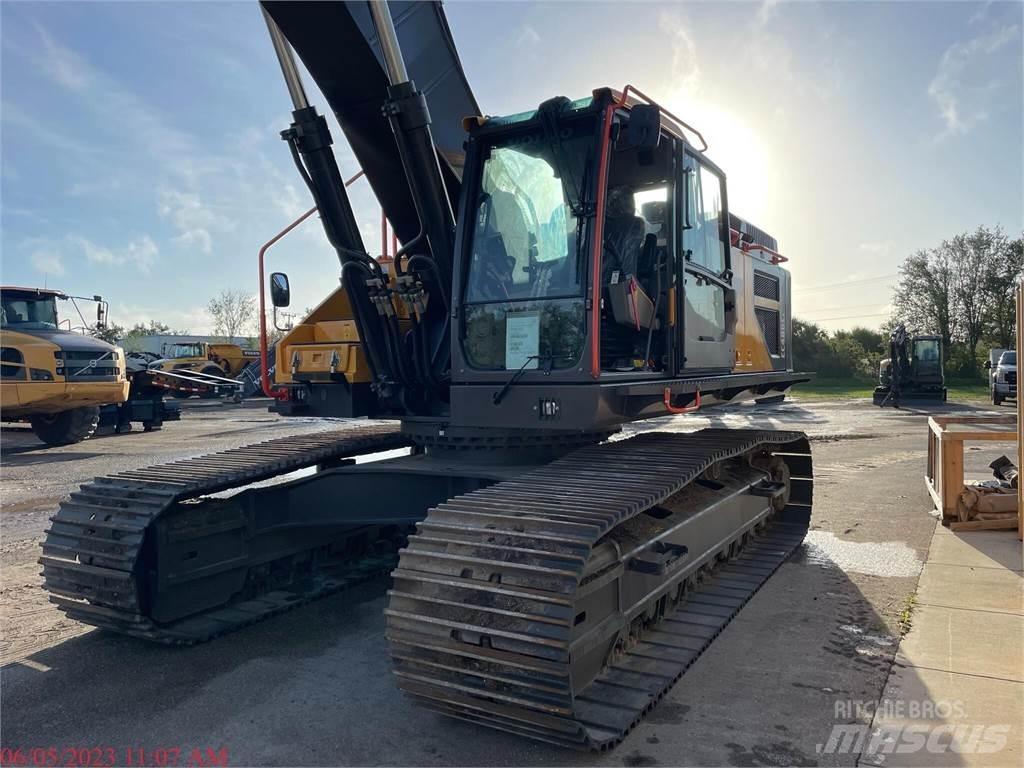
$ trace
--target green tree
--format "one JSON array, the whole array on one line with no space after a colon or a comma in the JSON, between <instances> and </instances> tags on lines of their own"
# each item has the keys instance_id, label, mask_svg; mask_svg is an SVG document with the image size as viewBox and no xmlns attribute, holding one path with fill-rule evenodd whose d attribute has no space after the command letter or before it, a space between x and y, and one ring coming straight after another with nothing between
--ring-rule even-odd
<instances>
[{"instance_id":1,"label":"green tree","mask_svg":"<svg viewBox=\"0 0 1024 768\"><path fill-rule=\"evenodd\" d=\"M89 331L90 335L101 340L111 344L115 344L124 337L124 327L111 323L102 326L93 326Z\"/></svg>"},{"instance_id":2,"label":"green tree","mask_svg":"<svg viewBox=\"0 0 1024 768\"><path fill-rule=\"evenodd\" d=\"M124 333L124 337L137 337L151 335L189 335L189 329L174 329L170 326L164 323L155 320L151 320L147 323L137 323Z\"/></svg>"},{"instance_id":3,"label":"green tree","mask_svg":"<svg viewBox=\"0 0 1024 768\"><path fill-rule=\"evenodd\" d=\"M819 326L811 322L807 322L794 318L792 322L792 338L794 365L801 370L816 371L822 351L827 346L827 333Z\"/></svg>"},{"instance_id":4,"label":"green tree","mask_svg":"<svg viewBox=\"0 0 1024 768\"><path fill-rule=\"evenodd\" d=\"M1014 290L1024 268L1024 238L1009 240L998 228L992 233L994 252L983 279L983 290L986 296L988 335L994 345L1003 348L1011 348L1014 344L1016 320Z\"/></svg>"},{"instance_id":5,"label":"green tree","mask_svg":"<svg viewBox=\"0 0 1024 768\"><path fill-rule=\"evenodd\" d=\"M934 333L942 338L944 349L948 351L957 330L957 314L955 306L954 271L949 250L944 248L920 250L906 258L899 270L900 275L893 301L896 319L905 323L910 333Z\"/></svg>"},{"instance_id":6,"label":"green tree","mask_svg":"<svg viewBox=\"0 0 1024 768\"><path fill-rule=\"evenodd\" d=\"M214 333L223 337L232 342L251 326L256 317L256 296L240 290L223 290L208 302L207 310L213 321Z\"/></svg>"}]
</instances>

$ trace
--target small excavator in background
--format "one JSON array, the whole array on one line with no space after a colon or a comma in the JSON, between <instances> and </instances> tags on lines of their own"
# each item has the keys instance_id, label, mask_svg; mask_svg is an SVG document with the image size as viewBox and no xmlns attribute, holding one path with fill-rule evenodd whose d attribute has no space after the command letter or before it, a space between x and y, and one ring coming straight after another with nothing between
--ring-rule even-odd
<instances>
[{"instance_id":1,"label":"small excavator in background","mask_svg":"<svg viewBox=\"0 0 1024 768\"><path fill-rule=\"evenodd\" d=\"M789 276L774 238L730 211L725 173L709 159L701 133L633 87L600 88L577 100L556 96L513 116L484 116L469 88L440 2L262 2L262 9L294 108L284 139L339 261L341 284L276 346L276 388L263 380L279 414L373 419L95 479L63 502L43 545L43 578L52 600L73 619L162 643L199 643L329 593L390 572L386 636L399 687L416 701L446 715L568 747L599 750L613 747L668 690L802 540L810 522L813 476L808 438L800 432L717 428L692 431L668 419L654 430L633 423L785 392L809 376L792 368ZM307 100L296 53L330 104L401 246L384 259L371 255L362 237L333 152L327 122ZM274 307L288 306L290 281L279 272L270 277Z\"/></svg>"},{"instance_id":2,"label":"small excavator in background","mask_svg":"<svg viewBox=\"0 0 1024 768\"><path fill-rule=\"evenodd\" d=\"M879 383L873 394L873 404L884 407L888 405L898 408L904 403L945 403L947 394L944 380L942 338L935 335L909 335L902 322L891 331L889 345L889 356L879 363Z\"/></svg>"}]
</instances>

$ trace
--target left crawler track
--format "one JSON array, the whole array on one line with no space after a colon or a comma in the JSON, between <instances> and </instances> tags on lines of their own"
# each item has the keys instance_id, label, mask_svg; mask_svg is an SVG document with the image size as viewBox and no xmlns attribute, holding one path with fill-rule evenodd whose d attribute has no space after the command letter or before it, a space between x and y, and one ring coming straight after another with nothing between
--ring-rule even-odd
<instances>
[{"instance_id":1,"label":"left crawler track","mask_svg":"<svg viewBox=\"0 0 1024 768\"><path fill-rule=\"evenodd\" d=\"M62 502L42 545L44 588L50 592L50 600L73 619L115 632L171 644L189 644L203 641L291 608L328 593L339 591L390 571L395 562L394 547L369 548L332 560L329 575L316 574L318 558L307 553L292 552L274 564L278 573L256 582L248 578L246 589L224 604L203 607L200 603L187 617L166 623L152 619L152 604L157 598L153 585L159 547L146 544L156 536L207 537L244 526L246 521L228 511L189 504L203 497L278 477L301 469L412 445L397 425L366 425L360 427L287 437L198 457L97 478ZM173 512L178 515L169 531L157 533L156 522ZM303 579L287 578L300 565ZM222 566L211 563L211 572Z\"/></svg>"}]
</instances>

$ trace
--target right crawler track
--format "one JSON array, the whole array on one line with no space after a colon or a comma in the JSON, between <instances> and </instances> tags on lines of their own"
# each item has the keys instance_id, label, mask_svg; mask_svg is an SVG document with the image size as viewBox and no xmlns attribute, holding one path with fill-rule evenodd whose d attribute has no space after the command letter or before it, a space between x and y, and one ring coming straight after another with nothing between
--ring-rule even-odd
<instances>
[{"instance_id":1,"label":"right crawler track","mask_svg":"<svg viewBox=\"0 0 1024 768\"><path fill-rule=\"evenodd\" d=\"M634 438L584 448L520 477L453 499L431 510L401 555L387 612L387 631L399 686L421 704L451 716L568 747L601 750L616 745L671 686L802 540L809 523L813 481L808 441L801 433L709 429L693 434L646 433ZM611 653L595 679L588 679L580 658L593 648L582 631L580 594L587 583L607 576L610 569L587 568L596 545L630 518L666 502L716 464L759 451L777 456L785 464L790 501L755 538L752 529L738 530L688 570L695 578L667 577L661 588L667 600L687 586L683 600L638 631L613 613L599 624L599 641L609 642L628 630L628 641ZM735 553L746 542L743 552L699 581L723 551Z\"/></svg>"}]
</instances>

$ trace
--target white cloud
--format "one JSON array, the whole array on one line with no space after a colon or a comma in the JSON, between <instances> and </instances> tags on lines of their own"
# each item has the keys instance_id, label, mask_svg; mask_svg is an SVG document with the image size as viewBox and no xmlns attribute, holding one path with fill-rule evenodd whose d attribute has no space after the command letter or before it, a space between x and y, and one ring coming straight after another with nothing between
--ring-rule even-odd
<instances>
[{"instance_id":1,"label":"white cloud","mask_svg":"<svg viewBox=\"0 0 1024 768\"><path fill-rule=\"evenodd\" d=\"M968 22L970 25L974 25L984 21L987 18L989 10L993 0L986 0L980 7L970 18Z\"/></svg>"},{"instance_id":2,"label":"white cloud","mask_svg":"<svg viewBox=\"0 0 1024 768\"><path fill-rule=\"evenodd\" d=\"M60 276L64 275L66 271L60 254L52 250L36 250L31 254L30 259L31 263L36 270L45 274Z\"/></svg>"},{"instance_id":3,"label":"white cloud","mask_svg":"<svg viewBox=\"0 0 1024 768\"><path fill-rule=\"evenodd\" d=\"M159 252L155 243L149 236L142 236L141 238L131 241L128 245L125 252L126 260L136 264L143 271L148 271L154 264Z\"/></svg>"},{"instance_id":4,"label":"white cloud","mask_svg":"<svg viewBox=\"0 0 1024 768\"><path fill-rule=\"evenodd\" d=\"M169 325L172 329L185 331L191 334L203 335L212 333L209 314L204 307L159 307L151 305L139 305L119 302L112 304L110 315L111 321L126 328L139 324L148 325L152 320Z\"/></svg>"},{"instance_id":5,"label":"white cloud","mask_svg":"<svg viewBox=\"0 0 1024 768\"><path fill-rule=\"evenodd\" d=\"M890 240L885 241L867 242L863 242L858 245L858 249L862 252L873 256L887 254L893 249L894 243Z\"/></svg>"},{"instance_id":6,"label":"white cloud","mask_svg":"<svg viewBox=\"0 0 1024 768\"><path fill-rule=\"evenodd\" d=\"M204 254L208 254L212 253L213 247L213 239L208 230L201 228L196 228L187 230L172 240L189 250L197 250Z\"/></svg>"},{"instance_id":7,"label":"white cloud","mask_svg":"<svg viewBox=\"0 0 1024 768\"><path fill-rule=\"evenodd\" d=\"M775 13L777 7L782 0L763 0L759 7L756 19L757 26L765 26Z\"/></svg>"},{"instance_id":8,"label":"white cloud","mask_svg":"<svg viewBox=\"0 0 1024 768\"><path fill-rule=\"evenodd\" d=\"M67 195L71 197L82 198L89 198L100 195L108 196L112 196L122 188L122 181L113 177L105 177L107 178L93 179L85 181L78 181L71 183L67 190Z\"/></svg>"},{"instance_id":9,"label":"white cloud","mask_svg":"<svg viewBox=\"0 0 1024 768\"><path fill-rule=\"evenodd\" d=\"M17 48L36 69L57 85L72 94L82 107L92 112L114 131L119 141L126 142L149 156L161 158L164 171L193 181L207 163L192 135L174 128L167 119L121 82L92 65L83 55L59 42L40 23L34 23L39 45ZM117 120L111 123L110 115L117 115Z\"/></svg>"},{"instance_id":10,"label":"white cloud","mask_svg":"<svg viewBox=\"0 0 1024 768\"><path fill-rule=\"evenodd\" d=\"M967 134L976 126L988 119L990 106L1000 83L1002 62L995 60L995 54L1020 36L1020 29L1016 24L979 35L969 40L953 43L942 55L935 75L926 91L938 109L945 127L939 138Z\"/></svg>"},{"instance_id":11,"label":"white cloud","mask_svg":"<svg viewBox=\"0 0 1024 768\"><path fill-rule=\"evenodd\" d=\"M147 234L128 242L125 247L115 250L97 245L86 238L75 238L76 243L83 251L88 261L95 264L111 266L133 265L143 272L148 272L155 263L160 251L155 243Z\"/></svg>"},{"instance_id":12,"label":"white cloud","mask_svg":"<svg viewBox=\"0 0 1024 768\"><path fill-rule=\"evenodd\" d=\"M688 31L688 22L677 12L660 14L659 27L670 36L672 49L671 80L681 94L692 95L700 89L701 72L698 60L696 45Z\"/></svg>"},{"instance_id":13,"label":"white cloud","mask_svg":"<svg viewBox=\"0 0 1024 768\"><path fill-rule=\"evenodd\" d=\"M229 231L235 228L231 220L214 212L209 206L205 205L198 194L169 189L165 189L160 192L158 209L161 216L170 220L180 233L174 241L190 248L196 248L206 255L213 251L213 236L210 230Z\"/></svg>"},{"instance_id":14,"label":"white cloud","mask_svg":"<svg viewBox=\"0 0 1024 768\"><path fill-rule=\"evenodd\" d=\"M69 90L81 92L89 88L94 77L93 70L84 59L72 50L57 43L39 23L35 24L44 55L38 58L42 71L56 83Z\"/></svg>"},{"instance_id":15,"label":"white cloud","mask_svg":"<svg viewBox=\"0 0 1024 768\"><path fill-rule=\"evenodd\" d=\"M542 39L540 35L535 28L528 24L525 24L520 27L519 32L516 38L516 47L527 47L536 45L540 43Z\"/></svg>"},{"instance_id":16,"label":"white cloud","mask_svg":"<svg viewBox=\"0 0 1024 768\"><path fill-rule=\"evenodd\" d=\"M108 249L98 246L86 239L82 238L80 244L88 260L93 263L107 265L115 265L120 263L117 257Z\"/></svg>"}]
</instances>

